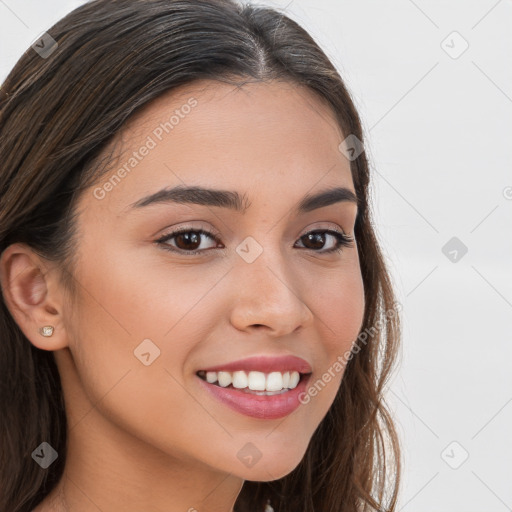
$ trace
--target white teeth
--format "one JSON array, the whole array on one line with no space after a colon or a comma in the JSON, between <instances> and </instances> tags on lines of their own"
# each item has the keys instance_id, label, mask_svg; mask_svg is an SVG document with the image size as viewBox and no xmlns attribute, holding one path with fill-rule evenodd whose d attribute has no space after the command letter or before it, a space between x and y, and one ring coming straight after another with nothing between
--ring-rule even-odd
<instances>
[{"instance_id":1,"label":"white teeth","mask_svg":"<svg viewBox=\"0 0 512 512\"><path fill-rule=\"evenodd\" d=\"M266 384L266 377L264 373L256 371L251 371L248 375L248 386L250 390L259 391L264 391Z\"/></svg>"},{"instance_id":2,"label":"white teeth","mask_svg":"<svg viewBox=\"0 0 512 512\"><path fill-rule=\"evenodd\" d=\"M274 392L289 389L294 389L298 384L300 380L300 373L296 371L288 372L272 372L268 374L257 371L250 371L248 374L244 371L226 372L228 371L210 372L206 372L206 381L211 384L217 382L220 387L228 387L231 383L234 388L241 389L247 388L252 391L263 391Z\"/></svg>"},{"instance_id":3,"label":"white teeth","mask_svg":"<svg viewBox=\"0 0 512 512\"><path fill-rule=\"evenodd\" d=\"M236 371L234 372L233 373L233 379L232 383L234 388L242 389L247 387L248 385L248 378L245 372L243 371Z\"/></svg>"},{"instance_id":4,"label":"white teeth","mask_svg":"<svg viewBox=\"0 0 512 512\"><path fill-rule=\"evenodd\" d=\"M293 389L297 386L300 379L300 376L298 372L294 371L290 374L289 388L292 389Z\"/></svg>"},{"instance_id":5,"label":"white teeth","mask_svg":"<svg viewBox=\"0 0 512 512\"><path fill-rule=\"evenodd\" d=\"M232 376L230 372L225 372L222 371L218 372L218 382L221 387L225 387L229 386L232 382Z\"/></svg>"},{"instance_id":6,"label":"white teeth","mask_svg":"<svg viewBox=\"0 0 512 512\"><path fill-rule=\"evenodd\" d=\"M277 391L283 389L283 377L281 373L279 372L272 372L267 376L266 385L266 390L269 391Z\"/></svg>"}]
</instances>

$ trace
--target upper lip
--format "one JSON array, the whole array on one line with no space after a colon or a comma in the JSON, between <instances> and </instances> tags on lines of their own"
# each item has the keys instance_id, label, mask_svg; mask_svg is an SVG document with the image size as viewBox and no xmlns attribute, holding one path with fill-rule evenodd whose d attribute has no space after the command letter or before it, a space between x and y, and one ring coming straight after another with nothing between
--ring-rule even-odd
<instances>
[{"instance_id":1,"label":"upper lip","mask_svg":"<svg viewBox=\"0 0 512 512\"><path fill-rule=\"evenodd\" d=\"M265 356L255 356L207 368L203 368L199 371L209 372L220 371L226 371L230 372L239 371L259 371L264 373L294 371L305 374L313 372L311 366L306 360L299 357L290 355L284 356Z\"/></svg>"}]
</instances>

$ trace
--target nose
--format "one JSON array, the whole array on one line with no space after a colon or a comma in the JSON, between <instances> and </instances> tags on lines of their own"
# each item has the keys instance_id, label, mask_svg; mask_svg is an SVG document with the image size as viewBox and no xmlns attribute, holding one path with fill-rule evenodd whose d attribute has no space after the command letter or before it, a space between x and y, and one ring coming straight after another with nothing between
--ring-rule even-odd
<instances>
[{"instance_id":1,"label":"nose","mask_svg":"<svg viewBox=\"0 0 512 512\"><path fill-rule=\"evenodd\" d=\"M281 337L312 324L313 318L313 313L306 303L304 294L308 292L300 285L300 281L293 271L281 257L270 257L270 251L264 251L252 264L242 260L238 261L232 275L237 290L231 314L231 322L233 326L242 331L254 329L263 329L268 330L270 335Z\"/></svg>"}]
</instances>

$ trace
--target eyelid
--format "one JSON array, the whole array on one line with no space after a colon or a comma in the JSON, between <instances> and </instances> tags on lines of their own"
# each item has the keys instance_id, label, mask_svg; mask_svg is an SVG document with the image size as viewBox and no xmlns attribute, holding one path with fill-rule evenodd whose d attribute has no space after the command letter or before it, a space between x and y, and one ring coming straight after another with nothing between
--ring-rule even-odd
<instances>
[{"instance_id":1,"label":"eyelid","mask_svg":"<svg viewBox=\"0 0 512 512\"><path fill-rule=\"evenodd\" d=\"M349 237L350 235L351 234L347 233L341 228L335 225L335 226L326 227L324 226L319 226L309 227L302 233L304 234L299 235L299 238L313 231L335 231L342 235Z\"/></svg>"},{"instance_id":2,"label":"eyelid","mask_svg":"<svg viewBox=\"0 0 512 512\"><path fill-rule=\"evenodd\" d=\"M164 234L159 237L159 240L167 238L171 235L175 235L185 231L205 232L203 233L210 235L216 239L220 237L221 233L209 225L200 224L199 226L194 226L186 224L175 228L170 228L168 232L164 232Z\"/></svg>"},{"instance_id":3,"label":"eyelid","mask_svg":"<svg viewBox=\"0 0 512 512\"><path fill-rule=\"evenodd\" d=\"M175 228L173 228L167 233L162 234L157 241L168 238L170 234L171 235L175 235L181 232L186 231L201 231L206 233L203 233L207 235L211 234L216 241L222 234L214 228L208 225L201 224L198 226L185 225ZM326 231L330 230L338 232L338 233L347 237L352 237L354 236L344 231L343 229L336 225L331 225L330 227L326 227L323 225L321 226L315 226L306 228L302 234L300 234L298 238L300 238L312 231L323 230L321 231Z\"/></svg>"}]
</instances>

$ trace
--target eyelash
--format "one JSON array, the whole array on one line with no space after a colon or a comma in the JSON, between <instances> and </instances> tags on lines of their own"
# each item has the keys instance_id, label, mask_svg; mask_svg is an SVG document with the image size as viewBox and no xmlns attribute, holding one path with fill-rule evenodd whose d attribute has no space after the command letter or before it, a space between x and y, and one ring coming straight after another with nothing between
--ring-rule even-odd
<instances>
[{"instance_id":1,"label":"eyelash","mask_svg":"<svg viewBox=\"0 0 512 512\"><path fill-rule=\"evenodd\" d=\"M216 235L203 229L195 228L183 228L165 235L155 242L158 243L166 250L168 250L174 253L179 253L185 255L194 255L202 253L210 249L203 249L191 251L175 248L166 243L164 243L181 234L188 233L193 233L202 234L207 236L219 244L221 239ZM353 247L354 243L354 238L344 233L329 229L316 229L306 233L299 238L300 239L310 234L317 233L327 233L335 237L338 242L337 246L328 250L324 251L312 249L306 249L320 254L337 253L341 253L345 247Z\"/></svg>"}]
</instances>

